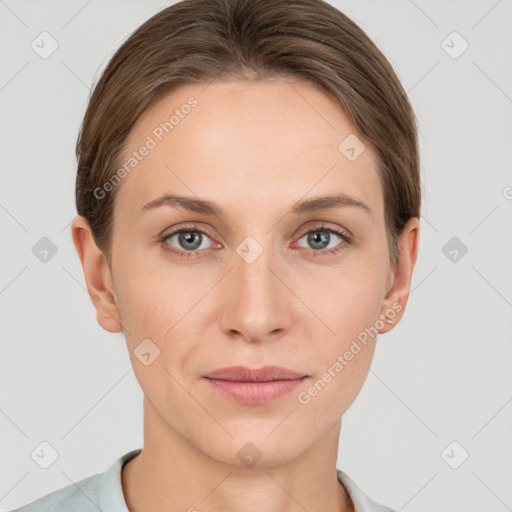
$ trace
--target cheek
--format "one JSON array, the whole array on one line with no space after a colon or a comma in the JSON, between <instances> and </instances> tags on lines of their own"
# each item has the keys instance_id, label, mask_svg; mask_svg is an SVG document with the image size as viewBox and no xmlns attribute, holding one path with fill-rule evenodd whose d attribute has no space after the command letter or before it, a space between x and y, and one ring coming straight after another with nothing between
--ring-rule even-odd
<instances>
[{"instance_id":1,"label":"cheek","mask_svg":"<svg viewBox=\"0 0 512 512\"><path fill-rule=\"evenodd\" d=\"M359 281L350 283L349 292L340 288L336 293L331 293L322 299L318 298L319 310L324 321L335 333L327 339L317 339L313 356L315 360L314 367L317 373L311 378L310 386L302 390L297 399L305 414L310 415L317 410L323 411L324 420L329 416L331 424L344 414L358 395L366 379L374 355L377 331L372 329L378 316L379 303L375 289L370 283L365 286Z\"/></svg>"},{"instance_id":2,"label":"cheek","mask_svg":"<svg viewBox=\"0 0 512 512\"><path fill-rule=\"evenodd\" d=\"M153 403L165 403L167 393L178 398L182 391L172 376L179 377L175 370L188 355L191 349L189 338L182 330L190 327L187 313L194 298L182 292L179 280L173 280L170 276L158 275L146 272L132 272L123 283L121 287L122 300L119 305L126 341L135 375L146 397Z\"/></svg>"},{"instance_id":3,"label":"cheek","mask_svg":"<svg viewBox=\"0 0 512 512\"><path fill-rule=\"evenodd\" d=\"M137 271L134 265L130 273L127 263L124 281L120 284L118 305L127 341L132 350L145 339L150 339L167 359L172 358L177 359L180 353L186 352L189 341L195 339L197 330L201 328L200 317L205 318L200 313L207 302L203 300L211 285L212 277L196 275L193 279L178 268L171 269L143 266L144 271Z\"/></svg>"},{"instance_id":4,"label":"cheek","mask_svg":"<svg viewBox=\"0 0 512 512\"><path fill-rule=\"evenodd\" d=\"M382 300L381 293L384 276L375 269L367 269L360 267L347 267L321 280L316 279L315 287L311 287L307 296L316 306L319 316L334 332L333 337L342 343L349 338L355 337L367 327L374 324L378 317Z\"/></svg>"},{"instance_id":5,"label":"cheek","mask_svg":"<svg viewBox=\"0 0 512 512\"><path fill-rule=\"evenodd\" d=\"M179 279L179 268L171 273L168 266L167 270L161 264L144 254L142 250L138 253L133 250L116 262L117 272L116 292L119 288L119 297L118 306L126 323L126 327L129 332L136 331L140 332L144 330L162 334L160 330L165 323L169 323L172 319L175 306L180 304L181 286ZM133 241L131 245L137 245Z\"/></svg>"},{"instance_id":6,"label":"cheek","mask_svg":"<svg viewBox=\"0 0 512 512\"><path fill-rule=\"evenodd\" d=\"M382 297L381 292L382 287L380 274L374 270L366 272L360 267L356 271L344 270L323 283L325 286L315 287L315 294L309 294L308 298L314 306L312 308L322 320L333 332L323 343L319 343L315 352L316 361L321 377L325 371L324 378L330 388L343 391L342 396L355 397L367 374L373 357L378 327L376 323L379 318ZM333 394L332 399L336 399Z\"/></svg>"}]
</instances>

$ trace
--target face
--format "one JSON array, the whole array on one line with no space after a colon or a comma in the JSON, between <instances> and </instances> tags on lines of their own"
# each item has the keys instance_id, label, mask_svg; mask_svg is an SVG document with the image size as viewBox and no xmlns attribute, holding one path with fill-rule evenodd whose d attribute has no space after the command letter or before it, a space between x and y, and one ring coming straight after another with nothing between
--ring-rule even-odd
<instances>
[{"instance_id":1,"label":"face","mask_svg":"<svg viewBox=\"0 0 512 512\"><path fill-rule=\"evenodd\" d=\"M183 86L165 97L145 113L132 130L121 161L126 162L137 153L128 172L122 174L115 205L112 251L112 314L122 323L133 367L155 421L178 433L201 452L226 463L240 465L237 453L249 440L258 448L264 464L277 464L294 458L314 446L337 422L357 396L365 380L374 354L377 330L382 333L384 313L396 323L405 304L389 293L396 276L389 263L384 220L384 201L377 171L376 155L368 144L355 160L338 148L343 140L357 131L334 100L311 84L296 81L291 84L278 80L261 82L230 82ZM222 393L205 375L216 369L240 365L253 369L268 365L282 366L304 376L289 393L265 400L234 399ZM411 266L401 276L402 288L408 288ZM167 194L187 198L189 203L161 199ZM98 315L106 329L115 331L105 315ZM337 196L345 201L323 201L318 198Z\"/></svg>"}]
</instances>

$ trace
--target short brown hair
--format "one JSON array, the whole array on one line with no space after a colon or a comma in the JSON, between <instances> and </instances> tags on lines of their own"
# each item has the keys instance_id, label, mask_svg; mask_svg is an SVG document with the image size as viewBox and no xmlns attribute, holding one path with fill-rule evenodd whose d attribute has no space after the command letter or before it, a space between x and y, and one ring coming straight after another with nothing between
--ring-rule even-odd
<instances>
[{"instance_id":1,"label":"short brown hair","mask_svg":"<svg viewBox=\"0 0 512 512\"><path fill-rule=\"evenodd\" d=\"M263 79L290 76L316 84L335 98L358 130L357 134L373 146L378 158L378 171L384 194L386 234L391 263L399 256L397 242L409 217L420 217L421 196L417 121L407 96L390 63L362 29L336 8L322 0L183 0L162 10L145 22L123 43L110 60L91 94L76 145L78 165L76 184L76 203L78 214L87 218L97 245L111 263L111 251L114 201L118 187L99 199L94 191L111 178L118 168L125 141L140 116L160 98L177 87L189 83L205 83L215 80Z\"/></svg>"}]
</instances>

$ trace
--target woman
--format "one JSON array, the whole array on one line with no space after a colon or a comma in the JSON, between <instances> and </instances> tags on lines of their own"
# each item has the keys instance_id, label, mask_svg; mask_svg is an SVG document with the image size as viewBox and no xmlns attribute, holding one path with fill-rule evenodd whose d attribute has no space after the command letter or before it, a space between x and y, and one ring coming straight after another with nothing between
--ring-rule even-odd
<instances>
[{"instance_id":1,"label":"woman","mask_svg":"<svg viewBox=\"0 0 512 512\"><path fill-rule=\"evenodd\" d=\"M342 417L362 388L372 361L378 334L388 332L403 317L418 249L421 188L415 116L402 86L388 61L356 24L322 0L185 0L164 9L139 27L113 56L91 95L77 144L76 217L72 224L72 235L99 324L110 333L124 332L137 381L144 392L144 447L121 456L105 473L94 475L18 509L22 511L223 511L230 510L371 512L392 510L371 500L336 464Z\"/></svg>"}]
</instances>

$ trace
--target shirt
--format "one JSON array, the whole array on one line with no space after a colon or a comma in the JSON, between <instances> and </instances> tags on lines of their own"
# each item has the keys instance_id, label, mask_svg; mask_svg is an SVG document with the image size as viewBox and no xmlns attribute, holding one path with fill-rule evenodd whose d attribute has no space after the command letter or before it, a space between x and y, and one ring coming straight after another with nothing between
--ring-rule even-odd
<instances>
[{"instance_id":1,"label":"shirt","mask_svg":"<svg viewBox=\"0 0 512 512\"><path fill-rule=\"evenodd\" d=\"M141 452L141 447L122 455L104 472L90 476L66 487L59 489L10 512L99 512L129 512L123 493L121 481L121 472L123 465L136 456ZM338 479L346 489L354 504L355 512L397 512L377 503L368 497L355 483L348 475L337 468Z\"/></svg>"}]
</instances>

